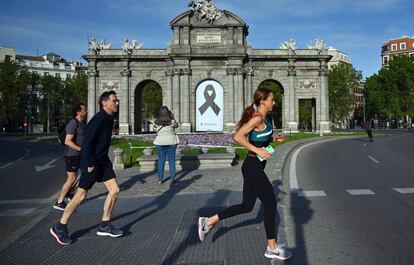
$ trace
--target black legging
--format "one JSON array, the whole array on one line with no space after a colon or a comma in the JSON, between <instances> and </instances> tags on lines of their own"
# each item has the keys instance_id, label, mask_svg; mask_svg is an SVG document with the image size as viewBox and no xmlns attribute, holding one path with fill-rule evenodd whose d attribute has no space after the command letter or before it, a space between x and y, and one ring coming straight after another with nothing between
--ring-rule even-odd
<instances>
[{"instance_id":1,"label":"black legging","mask_svg":"<svg viewBox=\"0 0 414 265\"><path fill-rule=\"evenodd\" d=\"M264 209L264 222L267 239L275 239L276 215L275 217L277 205L272 185L269 180L264 171L266 161L260 162L257 157L247 156L242 166L242 172L244 181L243 184L243 199L242 204L234 205L222 210L218 213L219 221L239 214L251 212L253 209L257 197L262 201Z\"/></svg>"}]
</instances>

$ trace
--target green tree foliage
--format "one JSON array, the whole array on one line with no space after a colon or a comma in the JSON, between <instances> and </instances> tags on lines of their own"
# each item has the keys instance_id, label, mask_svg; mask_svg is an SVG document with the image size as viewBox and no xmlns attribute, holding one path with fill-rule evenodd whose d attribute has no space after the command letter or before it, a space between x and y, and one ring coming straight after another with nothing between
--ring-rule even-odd
<instances>
[{"instance_id":1,"label":"green tree foliage","mask_svg":"<svg viewBox=\"0 0 414 265\"><path fill-rule=\"evenodd\" d=\"M329 108L330 120L335 123L340 123L347 120L354 106L353 93L353 89L358 85L362 78L361 72L356 70L350 65L344 63L340 63L334 66L330 69L328 74L329 96Z\"/></svg>"},{"instance_id":2,"label":"green tree foliage","mask_svg":"<svg viewBox=\"0 0 414 265\"><path fill-rule=\"evenodd\" d=\"M388 68L381 69L378 73L368 78L365 84L366 109L367 117L372 119L377 114L380 119L404 118L404 116L414 117L414 67L413 58L406 56L395 56L390 62Z\"/></svg>"},{"instance_id":3,"label":"green tree foliage","mask_svg":"<svg viewBox=\"0 0 414 265\"><path fill-rule=\"evenodd\" d=\"M151 81L144 85L142 93L142 102L144 109L146 105L146 118L150 118L158 116L157 115L158 111L162 105L162 90L158 83Z\"/></svg>"},{"instance_id":4,"label":"green tree foliage","mask_svg":"<svg viewBox=\"0 0 414 265\"><path fill-rule=\"evenodd\" d=\"M273 110L271 114L272 120L273 118L274 126L277 128L282 128L282 106L283 96L284 92L282 86L277 82L273 80L264 80L259 86L259 88L266 88L271 89L274 95L276 105Z\"/></svg>"},{"instance_id":5,"label":"green tree foliage","mask_svg":"<svg viewBox=\"0 0 414 265\"><path fill-rule=\"evenodd\" d=\"M2 124L10 129L20 126L24 118L27 114L28 98L27 93L30 80L30 73L26 69L11 61L5 61L4 63L0 63L0 106L1 110L0 115L0 121Z\"/></svg>"},{"instance_id":6,"label":"green tree foliage","mask_svg":"<svg viewBox=\"0 0 414 265\"><path fill-rule=\"evenodd\" d=\"M41 81L43 101L43 120L47 122L47 129L49 133L51 126L51 122L53 122L53 126L57 126L59 122L59 118L61 108L64 102L62 96L64 93L64 88L62 80L59 78L48 75L43 77Z\"/></svg>"},{"instance_id":7,"label":"green tree foliage","mask_svg":"<svg viewBox=\"0 0 414 265\"><path fill-rule=\"evenodd\" d=\"M300 129L309 130L311 131L312 129L312 99L303 99L299 100L299 127Z\"/></svg>"},{"instance_id":8,"label":"green tree foliage","mask_svg":"<svg viewBox=\"0 0 414 265\"><path fill-rule=\"evenodd\" d=\"M73 105L78 103L82 103L87 105L87 94L88 78L86 74L82 72L77 74L73 78L67 79L64 83L64 96L65 102L64 117L65 119L73 114L72 111Z\"/></svg>"}]
</instances>

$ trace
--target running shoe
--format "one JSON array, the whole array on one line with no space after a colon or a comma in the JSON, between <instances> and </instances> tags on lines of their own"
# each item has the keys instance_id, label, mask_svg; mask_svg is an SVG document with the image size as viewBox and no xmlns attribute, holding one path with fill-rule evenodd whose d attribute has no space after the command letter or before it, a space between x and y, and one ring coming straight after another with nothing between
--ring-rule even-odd
<instances>
[{"instance_id":1,"label":"running shoe","mask_svg":"<svg viewBox=\"0 0 414 265\"><path fill-rule=\"evenodd\" d=\"M286 260L292 257L292 252L286 248L285 244L281 244L283 245L277 245L276 249L275 250L271 250L268 245L264 255L266 258L275 259Z\"/></svg>"},{"instance_id":2,"label":"running shoe","mask_svg":"<svg viewBox=\"0 0 414 265\"><path fill-rule=\"evenodd\" d=\"M62 229L58 229L57 226L57 224L54 225L54 226L50 228L50 232L55 238L59 244L64 245L68 245L72 243L72 241L69 236L68 233L68 231L66 227Z\"/></svg>"},{"instance_id":3,"label":"running shoe","mask_svg":"<svg viewBox=\"0 0 414 265\"><path fill-rule=\"evenodd\" d=\"M208 227L207 224L208 218L206 217L199 217L198 222L198 234L201 242L203 242L207 233L210 231L211 227Z\"/></svg>"},{"instance_id":4,"label":"running shoe","mask_svg":"<svg viewBox=\"0 0 414 265\"><path fill-rule=\"evenodd\" d=\"M57 203L59 202L57 200L53 206L53 208L59 210L64 211L67 205L63 200L61 203Z\"/></svg>"},{"instance_id":5,"label":"running shoe","mask_svg":"<svg viewBox=\"0 0 414 265\"><path fill-rule=\"evenodd\" d=\"M97 235L102 236L119 237L123 235L123 231L114 227L113 225L108 225L103 227L101 224L98 228Z\"/></svg>"}]
</instances>

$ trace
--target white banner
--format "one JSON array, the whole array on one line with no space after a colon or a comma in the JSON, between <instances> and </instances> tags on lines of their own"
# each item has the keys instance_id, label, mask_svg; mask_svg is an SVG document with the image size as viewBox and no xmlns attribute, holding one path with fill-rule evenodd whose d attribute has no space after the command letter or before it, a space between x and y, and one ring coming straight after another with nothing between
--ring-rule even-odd
<instances>
[{"instance_id":1,"label":"white banner","mask_svg":"<svg viewBox=\"0 0 414 265\"><path fill-rule=\"evenodd\" d=\"M208 131L223 132L223 88L217 81L209 80L203 82L197 87L196 92L196 131Z\"/></svg>"}]
</instances>

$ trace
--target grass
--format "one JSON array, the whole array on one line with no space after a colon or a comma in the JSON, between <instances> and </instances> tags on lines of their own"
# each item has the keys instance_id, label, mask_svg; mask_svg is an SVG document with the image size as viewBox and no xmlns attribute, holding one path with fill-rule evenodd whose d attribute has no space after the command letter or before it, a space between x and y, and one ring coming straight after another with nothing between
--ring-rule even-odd
<instances>
[{"instance_id":1,"label":"grass","mask_svg":"<svg viewBox=\"0 0 414 265\"><path fill-rule=\"evenodd\" d=\"M112 140L112 145L117 148L124 150L124 161L126 167L139 166L139 162L136 161L138 157L143 155L143 148L133 149L132 160L132 164L130 158L130 148L127 141L124 139L117 138ZM319 134L312 134L301 132L289 135L285 133L285 142L290 142L299 140L303 139L320 137ZM235 155L238 160L244 160L248 154L248 150L236 144ZM328 134L324 134L324 136L366 136L366 132L354 132L352 133L344 133ZM130 140L130 141L134 147L145 147L149 146L153 147L155 145L151 142L149 142L134 140ZM188 148L181 150L181 154L193 155L197 155L202 153L200 148ZM226 153L226 148L210 148L207 153ZM281 144L277 142L272 142L271 145L275 148ZM157 153L156 148L153 148L153 154L156 155Z\"/></svg>"}]
</instances>

